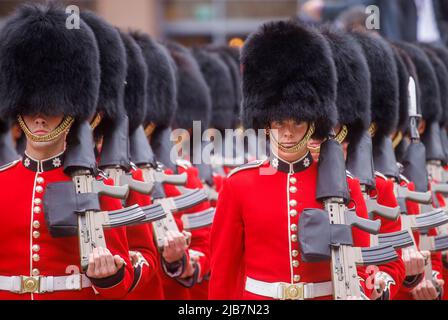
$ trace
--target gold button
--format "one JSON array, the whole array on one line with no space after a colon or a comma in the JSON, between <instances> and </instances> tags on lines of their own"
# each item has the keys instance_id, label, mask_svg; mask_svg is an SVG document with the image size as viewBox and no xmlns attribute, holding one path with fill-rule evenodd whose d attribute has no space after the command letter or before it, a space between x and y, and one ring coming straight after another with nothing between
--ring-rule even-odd
<instances>
[{"instance_id":1,"label":"gold button","mask_svg":"<svg viewBox=\"0 0 448 320\"><path fill-rule=\"evenodd\" d=\"M40 272L38 268L37 270L36 268L32 270L32 275L35 276L39 276Z\"/></svg>"},{"instance_id":2,"label":"gold button","mask_svg":"<svg viewBox=\"0 0 448 320\"><path fill-rule=\"evenodd\" d=\"M295 193L297 192L297 188L295 186L291 186L289 189L290 192L294 194Z\"/></svg>"},{"instance_id":3,"label":"gold button","mask_svg":"<svg viewBox=\"0 0 448 320\"><path fill-rule=\"evenodd\" d=\"M299 253L298 250L292 250L292 255L293 257L297 257Z\"/></svg>"},{"instance_id":4,"label":"gold button","mask_svg":"<svg viewBox=\"0 0 448 320\"><path fill-rule=\"evenodd\" d=\"M36 220L37 221L33 221L33 226L36 230L37 229L40 227L40 222Z\"/></svg>"},{"instance_id":5,"label":"gold button","mask_svg":"<svg viewBox=\"0 0 448 320\"><path fill-rule=\"evenodd\" d=\"M294 208L293 210L289 210L291 211L289 212L292 217L295 217L297 214L297 212Z\"/></svg>"},{"instance_id":6,"label":"gold button","mask_svg":"<svg viewBox=\"0 0 448 320\"><path fill-rule=\"evenodd\" d=\"M294 275L293 278L294 282L299 282L301 278L299 275Z\"/></svg>"},{"instance_id":7,"label":"gold button","mask_svg":"<svg viewBox=\"0 0 448 320\"><path fill-rule=\"evenodd\" d=\"M291 231L295 232L295 230L296 232L298 228L296 224L292 224L291 227Z\"/></svg>"},{"instance_id":8,"label":"gold button","mask_svg":"<svg viewBox=\"0 0 448 320\"><path fill-rule=\"evenodd\" d=\"M37 186L35 189L36 192L38 193L42 193L43 191L43 187L41 186Z\"/></svg>"},{"instance_id":9,"label":"gold button","mask_svg":"<svg viewBox=\"0 0 448 320\"><path fill-rule=\"evenodd\" d=\"M34 204L36 205L40 205L42 202L43 201L39 198L35 198L34 200Z\"/></svg>"},{"instance_id":10,"label":"gold button","mask_svg":"<svg viewBox=\"0 0 448 320\"><path fill-rule=\"evenodd\" d=\"M41 208L37 206L33 208L33 211L35 214L39 214L41 212Z\"/></svg>"},{"instance_id":11,"label":"gold button","mask_svg":"<svg viewBox=\"0 0 448 320\"><path fill-rule=\"evenodd\" d=\"M297 205L297 201L295 200L290 200L290 202L289 203L291 207L295 207Z\"/></svg>"},{"instance_id":12,"label":"gold button","mask_svg":"<svg viewBox=\"0 0 448 320\"><path fill-rule=\"evenodd\" d=\"M40 177L39 176L36 180L37 183L39 184L43 184L44 182L44 178Z\"/></svg>"},{"instance_id":13,"label":"gold button","mask_svg":"<svg viewBox=\"0 0 448 320\"><path fill-rule=\"evenodd\" d=\"M299 265L299 261L297 260L293 260L292 264L293 266L293 267L297 268Z\"/></svg>"},{"instance_id":14,"label":"gold button","mask_svg":"<svg viewBox=\"0 0 448 320\"><path fill-rule=\"evenodd\" d=\"M297 242L298 238L297 240L297 235L292 235L291 238L292 242Z\"/></svg>"},{"instance_id":15,"label":"gold button","mask_svg":"<svg viewBox=\"0 0 448 320\"><path fill-rule=\"evenodd\" d=\"M35 252L39 252L40 250L40 246L36 244L32 246L32 250Z\"/></svg>"},{"instance_id":16,"label":"gold button","mask_svg":"<svg viewBox=\"0 0 448 320\"><path fill-rule=\"evenodd\" d=\"M297 181L298 180L294 177L292 177L291 176L290 181L291 184L295 184Z\"/></svg>"},{"instance_id":17,"label":"gold button","mask_svg":"<svg viewBox=\"0 0 448 320\"><path fill-rule=\"evenodd\" d=\"M33 254L32 259L33 257L33 261L38 262L40 260L40 256L37 254Z\"/></svg>"},{"instance_id":18,"label":"gold button","mask_svg":"<svg viewBox=\"0 0 448 320\"><path fill-rule=\"evenodd\" d=\"M33 238L37 239L38 238L40 237L40 232L36 231L34 231L33 234Z\"/></svg>"}]
</instances>

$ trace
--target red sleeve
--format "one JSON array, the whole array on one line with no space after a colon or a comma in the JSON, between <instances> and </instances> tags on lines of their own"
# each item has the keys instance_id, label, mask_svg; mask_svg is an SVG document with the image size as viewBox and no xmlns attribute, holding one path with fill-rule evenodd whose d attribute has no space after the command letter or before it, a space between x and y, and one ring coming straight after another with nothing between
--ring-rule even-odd
<instances>
[{"instance_id":1,"label":"red sleeve","mask_svg":"<svg viewBox=\"0 0 448 320\"><path fill-rule=\"evenodd\" d=\"M209 283L209 299L216 300L233 300L241 298L244 288L244 232L242 212L236 190L232 187L232 179L225 181L218 202L215 217L211 232L211 250L211 257L210 261L211 269L211 277Z\"/></svg>"},{"instance_id":2,"label":"red sleeve","mask_svg":"<svg viewBox=\"0 0 448 320\"><path fill-rule=\"evenodd\" d=\"M108 249L111 251L112 255L118 255L125 260L124 275L121 281L111 287L101 288L97 286L93 286L95 291L105 298L110 299L118 299L124 297L128 292L131 287L134 278L133 267L129 258L128 247L128 243L126 235L126 229L124 228L114 228L105 231L105 236ZM101 209L106 211L117 210L122 208L120 200L111 198L106 196L101 196L100 199ZM103 182L109 185L114 185L113 179L108 179Z\"/></svg>"},{"instance_id":3,"label":"red sleeve","mask_svg":"<svg viewBox=\"0 0 448 320\"><path fill-rule=\"evenodd\" d=\"M384 272L392 277L393 281L390 285L390 299L393 299L398 292L405 278L406 273L404 263L401 257L401 250L397 250L398 260L378 267L380 271ZM384 179L380 177L376 177L376 184L377 200L379 204L390 207L398 207L398 202L394 193L394 185L393 181ZM401 218L399 218L395 221L388 220L376 215L373 217L381 220L381 224L380 233L387 233L399 231L401 230Z\"/></svg>"},{"instance_id":4,"label":"red sleeve","mask_svg":"<svg viewBox=\"0 0 448 320\"><path fill-rule=\"evenodd\" d=\"M148 289L148 285L156 274L158 269L158 252L155 246L153 232L151 224L143 224L145 225L132 226L126 228L129 245L129 250L139 252L145 260L145 262L136 267L138 268L138 273L137 271L133 289L134 292L141 290L143 288ZM131 190L126 205L131 206L137 204L141 206L151 205L151 200L150 196L141 194ZM134 180L140 181L144 181L142 170L135 170L132 174Z\"/></svg>"},{"instance_id":5,"label":"red sleeve","mask_svg":"<svg viewBox=\"0 0 448 320\"><path fill-rule=\"evenodd\" d=\"M368 219L368 214L365 202L362 193L358 179L347 178L348 185L350 193L351 199L350 203L348 207L351 209L355 209L357 215L362 218ZM370 235L366 232L355 227L352 228L352 233L355 247L370 247ZM366 286L366 281L368 281L369 274L367 272L367 266L357 266L358 276L364 281L361 281L361 285L363 289L366 296L370 297L372 290Z\"/></svg>"}]
</instances>

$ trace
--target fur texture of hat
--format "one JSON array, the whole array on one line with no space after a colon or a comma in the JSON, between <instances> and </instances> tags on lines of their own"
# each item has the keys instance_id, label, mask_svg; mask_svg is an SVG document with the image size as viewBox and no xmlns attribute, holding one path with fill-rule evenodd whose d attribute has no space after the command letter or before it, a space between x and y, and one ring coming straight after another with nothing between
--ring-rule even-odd
<instances>
[{"instance_id":1,"label":"fur texture of hat","mask_svg":"<svg viewBox=\"0 0 448 320\"><path fill-rule=\"evenodd\" d=\"M146 105L147 101L146 92L148 77L148 69L143 56L141 49L135 41L130 35L120 32L121 37L125 46L127 61L127 72L124 104L129 120L129 131L131 133L141 125L143 124L146 114Z\"/></svg>"},{"instance_id":2,"label":"fur texture of hat","mask_svg":"<svg viewBox=\"0 0 448 320\"><path fill-rule=\"evenodd\" d=\"M399 102L399 81L397 68L393 51L390 45L383 39L378 36L374 36L366 33L356 32L351 33L362 47L370 70L371 80L371 121L376 124L376 131L375 136L384 136L389 135L394 131L398 124Z\"/></svg>"},{"instance_id":3,"label":"fur texture of hat","mask_svg":"<svg viewBox=\"0 0 448 320\"><path fill-rule=\"evenodd\" d=\"M397 67L399 82L399 116L397 128L400 132L405 132L408 126L409 118L409 89L408 91L409 83L409 79L410 75L407 66L399 52L398 53L399 48L393 46L395 60Z\"/></svg>"},{"instance_id":4,"label":"fur texture of hat","mask_svg":"<svg viewBox=\"0 0 448 320\"><path fill-rule=\"evenodd\" d=\"M233 104L234 102L233 123L233 129L239 126L241 122L240 116L241 114L241 102L242 98L241 81L241 74L239 66L239 50L225 46L212 46L207 49L213 52L217 52L220 56L222 60L227 66L231 74L234 91ZM235 57L236 53L238 55L236 59Z\"/></svg>"},{"instance_id":5,"label":"fur texture of hat","mask_svg":"<svg viewBox=\"0 0 448 320\"><path fill-rule=\"evenodd\" d=\"M367 130L371 122L370 97L371 93L370 74L368 65L362 49L355 39L348 34L341 31L334 31L326 27L321 30L328 41L332 50L333 58L335 62L338 78L337 94L338 122L347 126L348 130L347 141L354 142L357 138L361 137L363 132Z\"/></svg>"},{"instance_id":6,"label":"fur texture of hat","mask_svg":"<svg viewBox=\"0 0 448 320\"><path fill-rule=\"evenodd\" d=\"M132 32L131 34L142 50L148 70L147 95L147 110L145 124L153 123L157 126L166 127L170 125L173 119L177 107L176 100L176 80L174 71L167 55L168 51L164 50L162 45L158 43L148 35L140 32Z\"/></svg>"},{"instance_id":7,"label":"fur texture of hat","mask_svg":"<svg viewBox=\"0 0 448 320\"><path fill-rule=\"evenodd\" d=\"M192 54L190 50L177 43L170 42L167 45L171 55L177 66L178 83L177 100L178 106L174 121L174 127L178 128L189 129L193 127L193 121L201 121L202 130L208 128L210 122L212 110L212 103L209 89L198 64Z\"/></svg>"},{"instance_id":8,"label":"fur texture of hat","mask_svg":"<svg viewBox=\"0 0 448 320\"><path fill-rule=\"evenodd\" d=\"M209 52L204 49L196 48L192 51L210 90L212 102L212 115L210 125L212 127L220 130L231 129L234 123L234 115L235 93L230 72L226 64L221 59L217 53Z\"/></svg>"},{"instance_id":9,"label":"fur texture of hat","mask_svg":"<svg viewBox=\"0 0 448 320\"><path fill-rule=\"evenodd\" d=\"M441 115L439 119L440 124L443 126L447 123L448 119L448 69L444 63L439 57L435 51L428 47L423 47L423 49L427 55L435 71L439 86L440 100L441 111Z\"/></svg>"},{"instance_id":10,"label":"fur texture of hat","mask_svg":"<svg viewBox=\"0 0 448 320\"><path fill-rule=\"evenodd\" d=\"M100 80L99 53L95 37L91 29L84 21L80 21L80 29L66 29L67 16L63 10L53 5L22 5L7 20L0 32L0 115L4 117L14 117L29 114L62 115L71 116L79 120L87 120L95 111L98 99Z\"/></svg>"},{"instance_id":11,"label":"fur texture of hat","mask_svg":"<svg viewBox=\"0 0 448 320\"><path fill-rule=\"evenodd\" d=\"M434 69L429 59L422 49L413 44L402 42L396 43L396 45L403 49L411 58L416 68L418 76L420 91L420 105L423 119L428 122L439 121L442 114L442 111L440 103L440 92L437 77Z\"/></svg>"},{"instance_id":12,"label":"fur texture of hat","mask_svg":"<svg viewBox=\"0 0 448 320\"><path fill-rule=\"evenodd\" d=\"M243 87L243 120L245 128L261 129L266 127L273 121L292 119L299 121L314 122L316 127L316 138L326 137L335 124L337 113L335 102L336 98L336 85L337 81L336 70L329 45L323 36L315 30L298 24L292 21L279 21L265 24L249 36L243 48L241 56Z\"/></svg>"},{"instance_id":13,"label":"fur texture of hat","mask_svg":"<svg viewBox=\"0 0 448 320\"><path fill-rule=\"evenodd\" d=\"M81 11L81 17L90 27L94 33L97 41L100 55L101 79L99 98L97 106L97 112L103 112L105 118L96 130L101 132L106 129L109 121L115 121L118 116L125 113L124 106L124 94L127 68L126 57L126 51L118 30L103 19L92 12L88 11Z\"/></svg>"}]
</instances>

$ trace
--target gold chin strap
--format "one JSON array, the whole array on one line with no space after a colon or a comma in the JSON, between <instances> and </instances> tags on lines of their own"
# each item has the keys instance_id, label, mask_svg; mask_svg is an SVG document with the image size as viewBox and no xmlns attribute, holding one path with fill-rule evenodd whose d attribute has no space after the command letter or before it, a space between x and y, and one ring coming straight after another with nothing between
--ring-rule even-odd
<instances>
[{"instance_id":1,"label":"gold chin strap","mask_svg":"<svg viewBox=\"0 0 448 320\"><path fill-rule=\"evenodd\" d=\"M392 142L394 150L397 146L398 146L403 139L403 135L401 131L398 131L398 132L394 137Z\"/></svg>"},{"instance_id":2,"label":"gold chin strap","mask_svg":"<svg viewBox=\"0 0 448 320\"><path fill-rule=\"evenodd\" d=\"M374 137L377 129L377 127L375 123L372 123L368 129L368 132L372 138Z\"/></svg>"},{"instance_id":3,"label":"gold chin strap","mask_svg":"<svg viewBox=\"0 0 448 320\"><path fill-rule=\"evenodd\" d=\"M92 129L93 132L98 126L101 122L102 121L102 117L100 113L97 113L95 116L95 117L90 124L90 125Z\"/></svg>"},{"instance_id":4,"label":"gold chin strap","mask_svg":"<svg viewBox=\"0 0 448 320\"><path fill-rule=\"evenodd\" d=\"M156 127L156 124L152 122L150 124L146 126L145 131L145 133L147 137L151 136L154 131Z\"/></svg>"},{"instance_id":5,"label":"gold chin strap","mask_svg":"<svg viewBox=\"0 0 448 320\"><path fill-rule=\"evenodd\" d=\"M274 136L269 134L269 130L267 131L267 135L271 137L271 141L277 146L277 148L284 152L289 153L295 153L302 149L305 145L306 146L311 137L314 133L315 131L315 127L314 123L311 123L308 129L306 134L299 143L291 147L287 148L283 146L276 140Z\"/></svg>"},{"instance_id":6,"label":"gold chin strap","mask_svg":"<svg viewBox=\"0 0 448 320\"><path fill-rule=\"evenodd\" d=\"M72 116L66 116L59 126L54 130L48 134L41 136L33 134L28 128L25 123L22 116L18 115L18 122L21 128L27 137L29 139L35 142L49 142L54 140L58 138L69 130L75 120Z\"/></svg>"},{"instance_id":7,"label":"gold chin strap","mask_svg":"<svg viewBox=\"0 0 448 320\"><path fill-rule=\"evenodd\" d=\"M348 130L347 126L343 125L341 129L334 139L340 144L342 144L346 138L348 134Z\"/></svg>"}]
</instances>

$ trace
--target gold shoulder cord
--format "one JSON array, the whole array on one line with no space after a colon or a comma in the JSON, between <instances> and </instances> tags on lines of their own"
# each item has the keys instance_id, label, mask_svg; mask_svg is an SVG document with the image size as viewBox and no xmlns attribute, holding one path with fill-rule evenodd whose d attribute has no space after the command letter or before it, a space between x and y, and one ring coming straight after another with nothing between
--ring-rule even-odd
<instances>
[{"instance_id":1,"label":"gold shoulder cord","mask_svg":"<svg viewBox=\"0 0 448 320\"><path fill-rule=\"evenodd\" d=\"M278 149L282 150L283 152L290 153L294 153L298 151L304 147L308 142L311 137L314 133L315 131L315 127L314 123L311 123L304 138L296 145L292 147L288 148L284 147L271 135L270 136L274 143L277 145Z\"/></svg>"},{"instance_id":2,"label":"gold shoulder cord","mask_svg":"<svg viewBox=\"0 0 448 320\"><path fill-rule=\"evenodd\" d=\"M392 142L394 150L398 145L399 145L403 138L403 135L401 131L398 131L396 135L394 137Z\"/></svg>"},{"instance_id":3,"label":"gold shoulder cord","mask_svg":"<svg viewBox=\"0 0 448 320\"><path fill-rule=\"evenodd\" d=\"M54 140L59 137L63 134L68 131L74 122L74 118L70 116L65 117L64 119L58 127L47 135L41 136L36 135L31 132L26 125L21 115L20 117L20 114L17 118L20 126L23 131L27 137L31 140L35 142L49 142Z\"/></svg>"},{"instance_id":4,"label":"gold shoulder cord","mask_svg":"<svg viewBox=\"0 0 448 320\"><path fill-rule=\"evenodd\" d=\"M95 117L90 124L92 131L96 129L99 124L101 123L102 119L102 117L100 113L96 113Z\"/></svg>"}]
</instances>

